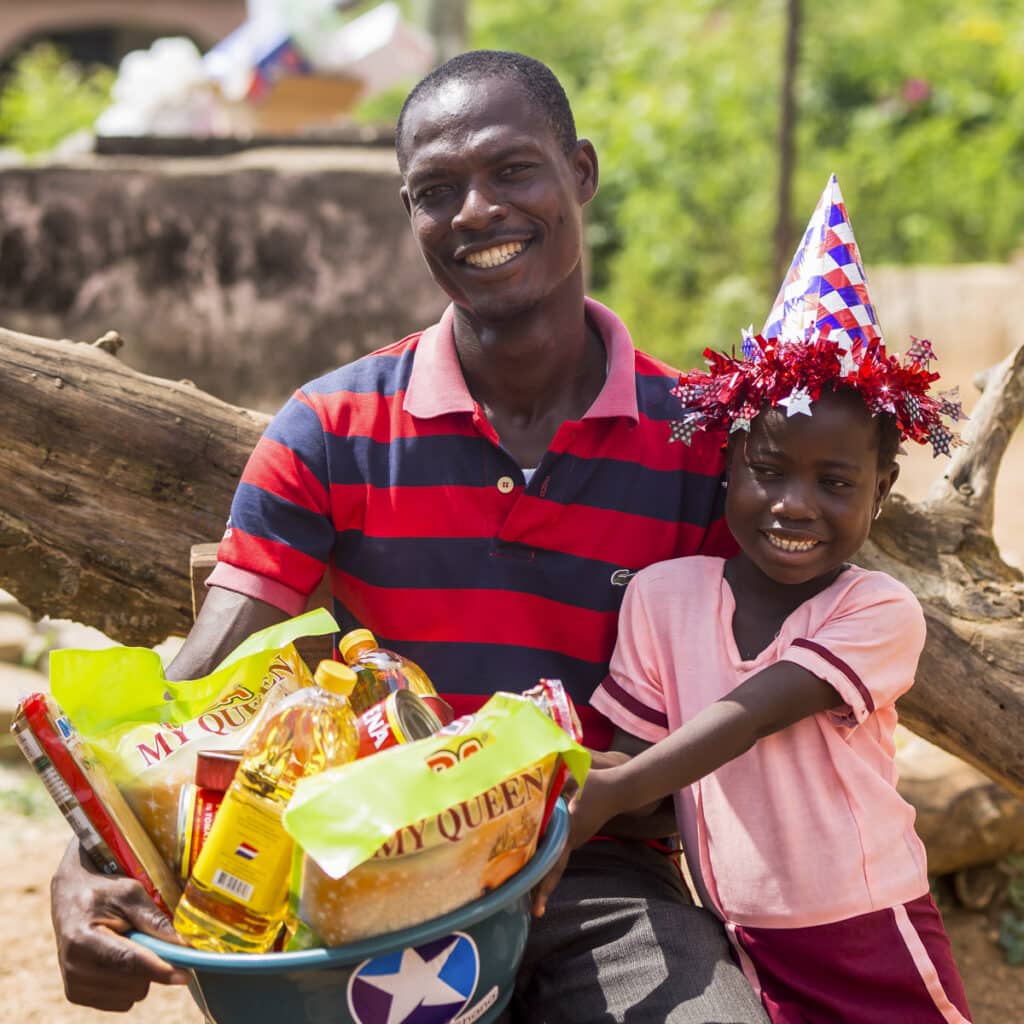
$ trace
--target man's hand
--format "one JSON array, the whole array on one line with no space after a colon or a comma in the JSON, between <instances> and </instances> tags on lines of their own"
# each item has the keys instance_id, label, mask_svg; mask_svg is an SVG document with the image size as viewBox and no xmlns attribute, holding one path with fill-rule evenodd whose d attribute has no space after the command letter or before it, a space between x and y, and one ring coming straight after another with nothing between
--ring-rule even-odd
<instances>
[{"instance_id":1,"label":"man's hand","mask_svg":"<svg viewBox=\"0 0 1024 1024\"><path fill-rule=\"evenodd\" d=\"M139 883L130 879L105 876L98 872L75 839L70 845L51 883L51 913L67 1000L106 1011L126 1011L147 995L150 983L187 984L189 973L173 968L150 951L124 937L132 929L172 942L179 942L170 921L162 914Z\"/></svg>"},{"instance_id":2,"label":"man's hand","mask_svg":"<svg viewBox=\"0 0 1024 1024\"><path fill-rule=\"evenodd\" d=\"M620 794L616 788L614 767L591 770L582 789L570 802L570 833L564 850L550 871L534 889L531 898L533 916L543 916L548 898L563 874L572 851L585 843L599 831L605 823L620 812L619 800Z\"/></svg>"}]
</instances>

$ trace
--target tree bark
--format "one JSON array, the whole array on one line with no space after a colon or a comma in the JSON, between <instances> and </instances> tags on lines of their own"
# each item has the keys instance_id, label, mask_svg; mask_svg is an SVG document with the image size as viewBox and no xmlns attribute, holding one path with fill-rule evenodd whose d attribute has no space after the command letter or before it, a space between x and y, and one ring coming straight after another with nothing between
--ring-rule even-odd
<instances>
[{"instance_id":1,"label":"tree bark","mask_svg":"<svg viewBox=\"0 0 1024 1024\"><path fill-rule=\"evenodd\" d=\"M929 874L942 875L994 863L1009 855L1024 851L1024 803L978 770L908 731L900 730L897 743L896 765L899 776L898 792L916 808L915 829L927 848Z\"/></svg>"},{"instance_id":2,"label":"tree bark","mask_svg":"<svg viewBox=\"0 0 1024 1024\"><path fill-rule=\"evenodd\" d=\"M1024 795L1024 639L1024 574L1003 562L992 536L995 483L1003 454L1024 412L1024 348L1022 344L987 375L986 387L962 435L968 444L956 452L924 503L911 503L897 494L892 497L856 560L867 568L883 570L904 581L921 601L928 624L928 639L913 688L898 702L901 719L910 729L970 763L1020 795Z\"/></svg>"},{"instance_id":3,"label":"tree bark","mask_svg":"<svg viewBox=\"0 0 1024 1024\"><path fill-rule=\"evenodd\" d=\"M0 331L0 582L37 616L68 617L95 626L123 643L150 645L188 629L192 619L188 570L190 545L219 539L241 469L266 422L266 417L222 402L188 385L137 374L101 348ZM1001 560L991 534L994 485L1003 451L1024 413L1024 344L992 371L965 435L971 446L959 450L926 501L918 504L893 495L857 562L901 578L921 600L930 629L916 684L900 702L901 718L912 730L967 761L1020 795L1024 790L1024 575Z\"/></svg>"},{"instance_id":4,"label":"tree bark","mask_svg":"<svg viewBox=\"0 0 1024 1024\"><path fill-rule=\"evenodd\" d=\"M36 616L68 617L96 627L120 642L149 646L188 630L192 620L188 556L192 544L221 537L237 479L268 418L220 401L186 383L145 376L124 366L102 346L38 339L0 329L0 586L12 592Z\"/></svg>"}]
</instances>

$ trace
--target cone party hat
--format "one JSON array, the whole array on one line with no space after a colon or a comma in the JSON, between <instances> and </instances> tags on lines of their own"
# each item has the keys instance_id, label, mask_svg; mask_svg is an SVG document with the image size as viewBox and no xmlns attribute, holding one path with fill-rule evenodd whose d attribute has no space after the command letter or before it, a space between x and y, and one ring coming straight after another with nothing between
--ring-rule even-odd
<instances>
[{"instance_id":1,"label":"cone party hat","mask_svg":"<svg viewBox=\"0 0 1024 1024\"><path fill-rule=\"evenodd\" d=\"M825 187L796 252L762 332L763 338L791 342L810 341L828 326L829 337L845 351L882 341L875 313L868 294L866 279L858 248L837 179L833 173Z\"/></svg>"},{"instance_id":2,"label":"cone party hat","mask_svg":"<svg viewBox=\"0 0 1024 1024\"><path fill-rule=\"evenodd\" d=\"M709 370L681 374L673 393L683 405L683 418L671 424L671 441L690 442L696 430L749 430L752 419L766 406L784 407L788 415L812 415L813 405L823 391L847 388L858 391L871 413L892 415L902 438L933 445L934 454L948 453L960 440L942 419L964 419L955 391L934 397L927 392L939 375L928 370L935 356L929 341L915 339L902 359L887 354L869 293L860 254L837 179L832 174L803 235L761 334L743 331L742 359L708 349L704 353Z\"/></svg>"}]
</instances>

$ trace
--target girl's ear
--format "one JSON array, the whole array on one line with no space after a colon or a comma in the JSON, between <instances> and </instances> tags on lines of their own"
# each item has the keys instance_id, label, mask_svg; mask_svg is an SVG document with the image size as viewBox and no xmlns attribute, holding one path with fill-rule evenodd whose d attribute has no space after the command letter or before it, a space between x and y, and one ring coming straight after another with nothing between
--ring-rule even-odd
<instances>
[{"instance_id":1,"label":"girl's ear","mask_svg":"<svg viewBox=\"0 0 1024 1024\"><path fill-rule=\"evenodd\" d=\"M888 468L879 471L876 482L876 489L873 515L876 519L880 512L882 505L889 494L899 475L900 466L894 461Z\"/></svg>"},{"instance_id":2,"label":"girl's ear","mask_svg":"<svg viewBox=\"0 0 1024 1024\"><path fill-rule=\"evenodd\" d=\"M572 159L577 181L578 194L581 205L587 205L597 192L599 176L598 159L593 145L590 140L584 138L577 141Z\"/></svg>"}]
</instances>

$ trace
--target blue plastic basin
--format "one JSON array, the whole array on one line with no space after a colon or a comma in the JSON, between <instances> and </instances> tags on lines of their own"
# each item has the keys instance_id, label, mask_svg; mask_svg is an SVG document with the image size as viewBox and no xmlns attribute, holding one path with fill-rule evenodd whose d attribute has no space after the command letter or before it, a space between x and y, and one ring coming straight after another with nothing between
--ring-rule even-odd
<instances>
[{"instance_id":1,"label":"blue plastic basin","mask_svg":"<svg viewBox=\"0 0 1024 1024\"><path fill-rule=\"evenodd\" d=\"M192 989L201 1008L215 1024L482 1024L496 1020L511 997L516 973L525 947L530 918L529 891L545 876L561 853L568 835L568 812L559 799L533 859L498 889L448 914L413 927L345 946L274 954L221 954L179 946L135 932L131 938L153 950L168 963L192 970L195 980Z\"/></svg>"}]
</instances>

